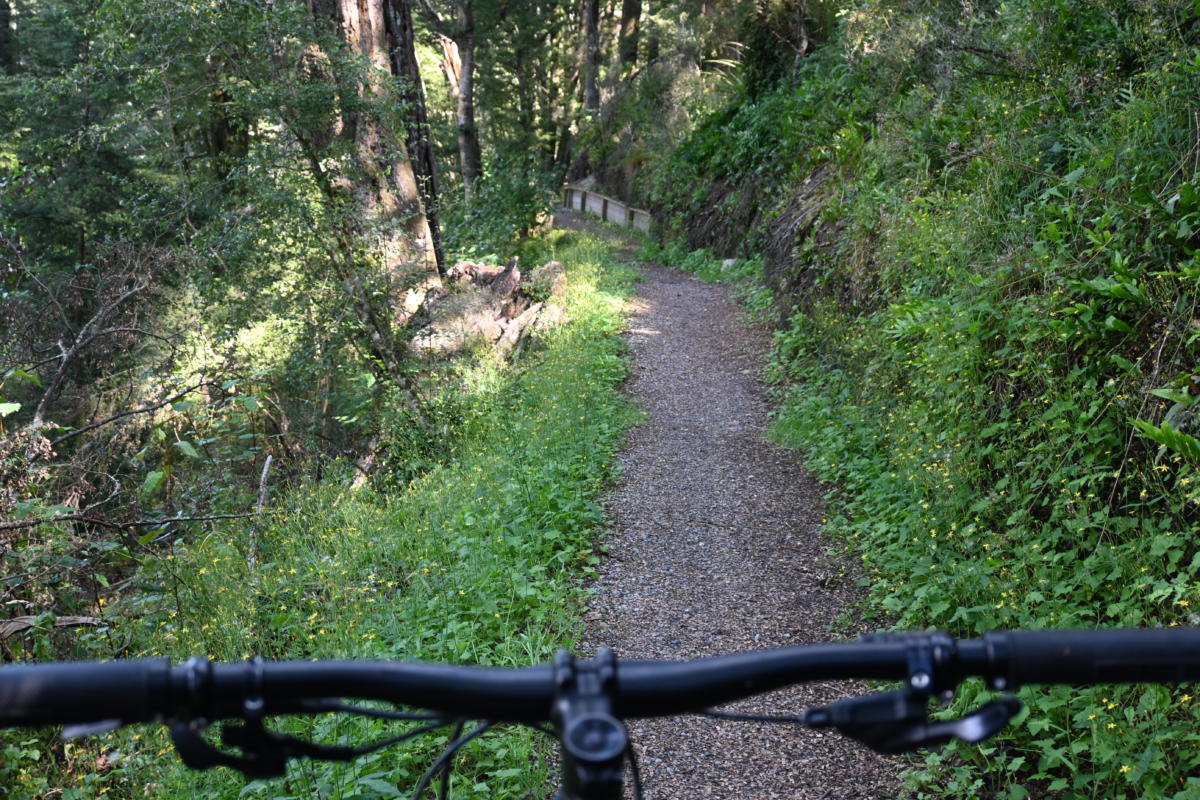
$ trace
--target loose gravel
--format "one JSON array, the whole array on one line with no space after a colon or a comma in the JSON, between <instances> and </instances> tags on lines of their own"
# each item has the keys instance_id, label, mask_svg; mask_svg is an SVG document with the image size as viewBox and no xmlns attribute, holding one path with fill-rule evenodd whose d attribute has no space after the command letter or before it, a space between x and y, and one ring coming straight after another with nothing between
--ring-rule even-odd
<instances>
[{"instance_id":1,"label":"loose gravel","mask_svg":"<svg viewBox=\"0 0 1200 800\"><path fill-rule=\"evenodd\" d=\"M634 367L626 390L648 417L632 431L621 454L624 475L606 503L611 529L581 653L609 644L620 658L671 660L830 640L835 617L851 608L856 586L852 567L830 556L820 528L822 491L791 454L764 439L769 409L759 377L769 332L746 324L726 289L662 267L646 265L627 331ZM839 800L895 797L899 765L833 733L784 726L686 717L630 723L648 799L791 798ZM732 706L738 710L798 711L854 693L846 684L812 684ZM559 227L593 227L575 216L559 214Z\"/></svg>"}]
</instances>

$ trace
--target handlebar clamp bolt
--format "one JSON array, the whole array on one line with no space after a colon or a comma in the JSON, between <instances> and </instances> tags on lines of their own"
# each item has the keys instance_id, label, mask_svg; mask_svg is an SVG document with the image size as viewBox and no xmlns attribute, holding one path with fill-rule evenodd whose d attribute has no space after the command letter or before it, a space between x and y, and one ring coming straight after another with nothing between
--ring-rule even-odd
<instances>
[{"instance_id":1,"label":"handlebar clamp bolt","mask_svg":"<svg viewBox=\"0 0 1200 800\"><path fill-rule=\"evenodd\" d=\"M910 686L917 691L925 691L929 689L932 683L932 680L929 674L925 672L917 672L912 674L909 680Z\"/></svg>"}]
</instances>

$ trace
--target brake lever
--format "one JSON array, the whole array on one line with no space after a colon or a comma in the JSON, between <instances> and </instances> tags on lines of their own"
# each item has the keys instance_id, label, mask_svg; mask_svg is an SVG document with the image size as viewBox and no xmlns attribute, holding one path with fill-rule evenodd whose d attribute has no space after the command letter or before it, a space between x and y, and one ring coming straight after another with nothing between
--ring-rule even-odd
<instances>
[{"instance_id":1,"label":"brake lever","mask_svg":"<svg viewBox=\"0 0 1200 800\"><path fill-rule=\"evenodd\" d=\"M259 720L252 720L242 724L228 724L223 728L221 736L224 745L239 748L243 754L237 755L219 750L200 735L206 724L202 719L175 723L170 726L171 738L183 763L192 769L203 770L219 766L235 769L251 779L283 777L286 773L286 765L288 758L301 753L295 752L295 745L301 742L292 738L267 731Z\"/></svg>"},{"instance_id":2,"label":"brake lever","mask_svg":"<svg viewBox=\"0 0 1200 800\"><path fill-rule=\"evenodd\" d=\"M1021 707L1021 701L1010 695L988 703L957 720L930 721L928 717L928 695L902 690L850 698L806 712L803 723L812 728L832 727L882 753L900 753L944 744L954 739L973 743L989 738L1004 728Z\"/></svg>"},{"instance_id":3,"label":"brake lever","mask_svg":"<svg viewBox=\"0 0 1200 800\"><path fill-rule=\"evenodd\" d=\"M264 704L261 698L262 664L261 659L251 659L248 696L243 702L243 721L239 723L225 723L221 733L223 746L240 749L241 756L220 750L203 738L201 734L208 724L203 718L173 722L169 727L171 738L182 761L190 768L201 770L222 766L238 770L250 778L274 778L285 776L287 760L302 757L330 761L350 761L362 753L357 748L322 745L267 730L263 724Z\"/></svg>"},{"instance_id":4,"label":"brake lever","mask_svg":"<svg viewBox=\"0 0 1200 800\"><path fill-rule=\"evenodd\" d=\"M184 764L193 769L202 770L218 766L228 767L239 771L249 778L270 778L281 777L285 774L287 760L294 758L306 758L328 761L351 761L362 753L356 748L341 746L323 745L266 730L258 719L239 724L226 724L221 733L222 744L240 749L241 755L225 752L213 746L200 735L203 725L202 721L171 724L170 729L171 737Z\"/></svg>"}]
</instances>

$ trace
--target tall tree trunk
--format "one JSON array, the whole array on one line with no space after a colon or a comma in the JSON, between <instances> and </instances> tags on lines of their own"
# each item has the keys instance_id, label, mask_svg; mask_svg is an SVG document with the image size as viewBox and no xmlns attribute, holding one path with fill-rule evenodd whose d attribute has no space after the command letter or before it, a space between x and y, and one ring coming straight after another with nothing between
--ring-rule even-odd
<instances>
[{"instance_id":1,"label":"tall tree trunk","mask_svg":"<svg viewBox=\"0 0 1200 800\"><path fill-rule=\"evenodd\" d=\"M444 74L451 97L457 102L462 65L457 44L451 39L444 35L439 35L439 41L442 51L441 67Z\"/></svg>"},{"instance_id":2,"label":"tall tree trunk","mask_svg":"<svg viewBox=\"0 0 1200 800\"><path fill-rule=\"evenodd\" d=\"M659 58L661 40L659 28L651 15L648 20L646 34L646 44L643 63L649 64Z\"/></svg>"},{"instance_id":3,"label":"tall tree trunk","mask_svg":"<svg viewBox=\"0 0 1200 800\"><path fill-rule=\"evenodd\" d=\"M574 140L574 131L578 130L577 125L580 112L581 91L584 68L585 47L576 47L572 67L561 82L560 100L555 107L557 129L555 159L555 165L566 173L572 164ZM572 39L576 35L572 32Z\"/></svg>"},{"instance_id":4,"label":"tall tree trunk","mask_svg":"<svg viewBox=\"0 0 1200 800\"><path fill-rule=\"evenodd\" d=\"M396 136L388 118L388 93L392 91L391 66L387 46L384 0L309 0L309 7L317 20L335 22L338 33L352 52L365 57L373 69L369 75L343 74L315 44L309 49L312 79L333 81L341 97L341 107L315 127L300 120L288 120L321 193L339 221L326 242L331 268L346 288L348 299L366 335L362 344L380 366L380 376L392 379L405 395L411 409L422 415L422 403L413 380L401 369L407 346L396 330L403 322L401 300L408 283L436 269L431 233L405 142ZM327 157L326 146L336 139L353 145L349 168ZM377 288L384 277L389 290L381 294Z\"/></svg>"},{"instance_id":5,"label":"tall tree trunk","mask_svg":"<svg viewBox=\"0 0 1200 800\"><path fill-rule=\"evenodd\" d=\"M538 59L534 61L533 70L535 85L540 91L535 92L535 102L537 121L539 149L541 150L543 167L549 168L553 167L557 138L557 128L555 124L555 111L558 103L559 81L551 79L549 71L544 60Z\"/></svg>"},{"instance_id":6,"label":"tall tree trunk","mask_svg":"<svg viewBox=\"0 0 1200 800\"><path fill-rule=\"evenodd\" d=\"M460 34L456 41L461 59L461 66L457 100L456 121L465 199L469 205L473 200L475 185L482 174L482 157L475 117L474 101L475 37L472 22L467 32ZM459 7L467 11L459 16L470 19L469 7Z\"/></svg>"},{"instance_id":7,"label":"tall tree trunk","mask_svg":"<svg viewBox=\"0 0 1200 800\"><path fill-rule=\"evenodd\" d=\"M212 175L221 185L223 193L235 194L240 190L235 181L230 181L233 165L248 155L250 146L251 124L244 113L237 111L231 97L223 85L223 65L213 61L208 68L208 78L211 89L208 105L208 120L202 132Z\"/></svg>"},{"instance_id":8,"label":"tall tree trunk","mask_svg":"<svg viewBox=\"0 0 1200 800\"><path fill-rule=\"evenodd\" d=\"M533 76L534 72L526 51L521 50L516 54L514 73L517 84L517 117L523 138L529 143L530 150L536 138L535 80Z\"/></svg>"},{"instance_id":9,"label":"tall tree trunk","mask_svg":"<svg viewBox=\"0 0 1200 800\"><path fill-rule=\"evenodd\" d=\"M584 107L587 112L598 112L600 103L598 80L600 58L599 37L599 0L583 0L583 34L584 44L583 61Z\"/></svg>"},{"instance_id":10,"label":"tall tree trunk","mask_svg":"<svg viewBox=\"0 0 1200 800\"><path fill-rule=\"evenodd\" d=\"M631 68L637 64L640 26L640 19L642 11L642 0L623 0L622 6L618 53L620 63L623 68Z\"/></svg>"},{"instance_id":11,"label":"tall tree trunk","mask_svg":"<svg viewBox=\"0 0 1200 800\"><path fill-rule=\"evenodd\" d=\"M421 196L406 145L374 113L357 114L353 125L345 125L345 135L353 135L356 174L352 180L352 193L365 221L382 230L385 266L395 279L404 279L414 266L437 270L429 225L421 203ZM385 18L384 0L337 0L342 33L352 51L364 56L375 70L373 79L359 89L360 98L369 102L385 99L391 84L378 76L391 73ZM399 227L399 234L389 234L387 230Z\"/></svg>"},{"instance_id":12,"label":"tall tree trunk","mask_svg":"<svg viewBox=\"0 0 1200 800\"><path fill-rule=\"evenodd\" d=\"M12 74L15 70L15 62L14 39L11 26L12 14L10 3L6 0L0 0L0 74Z\"/></svg>"},{"instance_id":13,"label":"tall tree trunk","mask_svg":"<svg viewBox=\"0 0 1200 800\"><path fill-rule=\"evenodd\" d=\"M476 34L472 0L459 0L454 4L455 18L453 24L442 18L428 0L418 0L424 14L442 38L443 54L443 68L449 81L457 74L457 85L452 84L452 93L456 99L456 122L465 199L468 204L472 201L475 185L482 174L482 159L474 108L474 83ZM449 47L446 40L452 40L454 48Z\"/></svg>"},{"instance_id":14,"label":"tall tree trunk","mask_svg":"<svg viewBox=\"0 0 1200 800\"><path fill-rule=\"evenodd\" d=\"M424 207L438 274L444 277L446 268L444 251L437 214L439 189L436 162L430 134L424 87L415 52L415 34L413 26L410 0L385 0L386 18L393 74L402 78L401 93L414 118L408 128L407 146L413 161L413 168Z\"/></svg>"}]
</instances>

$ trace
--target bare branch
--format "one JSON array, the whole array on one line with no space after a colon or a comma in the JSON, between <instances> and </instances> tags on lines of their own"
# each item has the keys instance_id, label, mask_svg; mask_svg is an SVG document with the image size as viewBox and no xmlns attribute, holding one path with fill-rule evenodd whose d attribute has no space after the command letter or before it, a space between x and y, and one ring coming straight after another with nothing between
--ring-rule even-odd
<instances>
[{"instance_id":1,"label":"bare branch","mask_svg":"<svg viewBox=\"0 0 1200 800\"><path fill-rule=\"evenodd\" d=\"M429 0L418 0L419 6L437 32L445 36L451 37L450 28L433 7Z\"/></svg>"},{"instance_id":2,"label":"bare branch","mask_svg":"<svg viewBox=\"0 0 1200 800\"><path fill-rule=\"evenodd\" d=\"M258 533L256 527L252 525L249 532L249 541L247 562L249 572L256 588L258 584L257 562L258 550ZM256 513L261 515L265 503L267 492L267 481L269 470L273 460L273 455L268 455L265 460L260 480L258 502L256 508Z\"/></svg>"},{"instance_id":3,"label":"bare branch","mask_svg":"<svg viewBox=\"0 0 1200 800\"><path fill-rule=\"evenodd\" d=\"M205 386L216 386L215 382L205 381L188 388L160 402L139 408L125 411L119 413L69 432L53 440L50 445L55 448L62 442L79 435L132 415L151 412L161 408Z\"/></svg>"},{"instance_id":4,"label":"bare branch","mask_svg":"<svg viewBox=\"0 0 1200 800\"><path fill-rule=\"evenodd\" d=\"M55 292L50 289L32 269L27 266L22 258L20 264L26 275L36 283L39 288L43 291L57 310L64 326L69 326L69 316L61 304Z\"/></svg>"},{"instance_id":5,"label":"bare branch","mask_svg":"<svg viewBox=\"0 0 1200 800\"><path fill-rule=\"evenodd\" d=\"M98 332L92 336L93 340L100 337L120 333L135 333L150 338L156 339L174 347L176 346L176 342L169 337L154 333L141 328L133 327L119 327L106 329Z\"/></svg>"},{"instance_id":6,"label":"bare branch","mask_svg":"<svg viewBox=\"0 0 1200 800\"><path fill-rule=\"evenodd\" d=\"M113 490L108 497L87 505L80 513L86 515L98 508L109 503L117 497L121 492L122 487L120 483L114 476L107 474L105 475L113 485Z\"/></svg>"},{"instance_id":7,"label":"bare branch","mask_svg":"<svg viewBox=\"0 0 1200 800\"><path fill-rule=\"evenodd\" d=\"M114 530L127 530L142 527L154 527L179 522L214 521L218 520L237 519L259 516L259 512L245 512L247 513L194 516L178 516L161 519L153 519L119 523L88 516L84 514L68 514L42 519L34 519L0 522L0 531L15 530L62 522L83 522Z\"/></svg>"},{"instance_id":8,"label":"bare branch","mask_svg":"<svg viewBox=\"0 0 1200 800\"><path fill-rule=\"evenodd\" d=\"M38 617L26 615L0 621L0 639L6 639L16 634L31 628L41 628L36 623ZM97 617L85 616L58 616L53 623L53 627L61 628L66 627L91 626L98 626L103 624L103 620Z\"/></svg>"},{"instance_id":9,"label":"bare branch","mask_svg":"<svg viewBox=\"0 0 1200 800\"><path fill-rule=\"evenodd\" d=\"M101 334L93 332L128 299L147 288L147 283L139 282L100 308L79 332L75 342L69 349L60 343L61 355L61 362L54 376L49 383L34 413L31 427L41 427L44 423L45 410L54 399L71 363L79 353L93 342Z\"/></svg>"},{"instance_id":10,"label":"bare branch","mask_svg":"<svg viewBox=\"0 0 1200 800\"><path fill-rule=\"evenodd\" d=\"M672 50L657 57L647 62L620 80L621 84L629 84L637 80L641 74L653 66L668 60L675 58L684 54L683 50Z\"/></svg>"},{"instance_id":11,"label":"bare branch","mask_svg":"<svg viewBox=\"0 0 1200 800\"><path fill-rule=\"evenodd\" d=\"M32 371L44 365L60 359L62 354L58 354L53 356L48 357L36 362L31 362L28 364L29 368L27 371Z\"/></svg>"}]
</instances>

